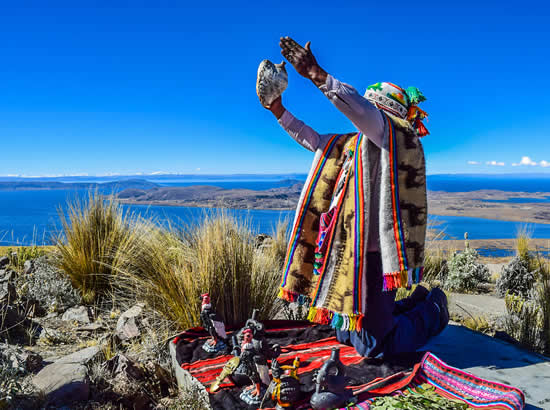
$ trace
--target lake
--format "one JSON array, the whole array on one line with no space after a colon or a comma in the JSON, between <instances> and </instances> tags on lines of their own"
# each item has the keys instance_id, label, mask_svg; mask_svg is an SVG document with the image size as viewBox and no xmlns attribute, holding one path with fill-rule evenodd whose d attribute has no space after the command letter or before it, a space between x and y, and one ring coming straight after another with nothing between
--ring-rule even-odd
<instances>
[{"instance_id":1,"label":"lake","mask_svg":"<svg viewBox=\"0 0 550 410\"><path fill-rule=\"evenodd\" d=\"M88 194L83 190L68 190L16 191L0 191L0 245L7 246L36 243L41 244L51 243L51 238L60 228L58 209L66 208L67 200L84 197ZM516 222L503 221L464 217L432 216L433 220L439 223L438 228L444 229L445 233L451 237L459 239L463 237L464 232L468 232L470 239L514 238L523 224ZM169 222L175 225L189 224L198 221L205 212L212 212L210 208L198 208L134 205L127 205L123 207L145 215L155 216L160 222ZM238 218L249 220L252 229L256 232L271 233L280 219L288 218L292 220L295 211L247 210L230 210L229 212ZM203 183L227 187L234 187L254 189L260 184L265 189L271 187L280 186L280 181L207 181ZM550 238L550 225L542 224L528 224L534 238ZM198 184L194 180L193 185Z\"/></svg>"}]
</instances>

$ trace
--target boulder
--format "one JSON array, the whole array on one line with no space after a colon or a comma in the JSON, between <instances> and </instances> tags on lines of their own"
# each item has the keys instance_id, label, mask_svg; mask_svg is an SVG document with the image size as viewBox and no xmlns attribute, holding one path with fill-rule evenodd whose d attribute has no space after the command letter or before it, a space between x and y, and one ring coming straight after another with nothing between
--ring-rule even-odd
<instances>
[{"instance_id":1,"label":"boulder","mask_svg":"<svg viewBox=\"0 0 550 410\"><path fill-rule=\"evenodd\" d=\"M137 304L123 313L118 319L115 333L118 338L122 341L126 341L133 338L137 337L141 335L140 327L142 327L144 319L142 314L144 305L142 304Z\"/></svg>"},{"instance_id":2,"label":"boulder","mask_svg":"<svg viewBox=\"0 0 550 410\"><path fill-rule=\"evenodd\" d=\"M36 388L45 394L48 403L60 406L67 405L74 402L87 400L90 392L90 383L87 374L87 369L86 364L98 356L100 352L99 346L92 346L63 357L51 364L45 367L33 377L32 381Z\"/></svg>"},{"instance_id":3,"label":"boulder","mask_svg":"<svg viewBox=\"0 0 550 410\"><path fill-rule=\"evenodd\" d=\"M95 359L99 355L101 351L98 346L92 346L87 348L86 348L63 357L56 361L56 363L77 364L86 364Z\"/></svg>"},{"instance_id":4,"label":"boulder","mask_svg":"<svg viewBox=\"0 0 550 410\"><path fill-rule=\"evenodd\" d=\"M75 321L79 323L88 324L91 322L89 316L87 307L83 306L73 307L68 309L62 316L62 320L67 321L71 321L71 322Z\"/></svg>"},{"instance_id":5,"label":"boulder","mask_svg":"<svg viewBox=\"0 0 550 410\"><path fill-rule=\"evenodd\" d=\"M88 399L90 390L90 384L87 375L87 369L85 365L74 363L60 363L56 362L47 366L34 376L32 381L36 388L44 393L48 402L55 405L60 406L79 401L84 401Z\"/></svg>"},{"instance_id":6,"label":"boulder","mask_svg":"<svg viewBox=\"0 0 550 410\"><path fill-rule=\"evenodd\" d=\"M2 256L4 257L0 257L0 269L4 268L5 267L9 264L9 258L6 256Z\"/></svg>"}]
</instances>

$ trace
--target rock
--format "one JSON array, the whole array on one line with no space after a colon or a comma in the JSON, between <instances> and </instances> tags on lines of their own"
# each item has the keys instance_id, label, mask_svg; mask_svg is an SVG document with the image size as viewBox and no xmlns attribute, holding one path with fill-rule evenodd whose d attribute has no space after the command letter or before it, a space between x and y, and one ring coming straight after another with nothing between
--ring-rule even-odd
<instances>
[{"instance_id":1,"label":"rock","mask_svg":"<svg viewBox=\"0 0 550 410\"><path fill-rule=\"evenodd\" d=\"M39 335L39 342L43 344L52 345L60 343L65 341L64 335L59 331L51 328L43 327Z\"/></svg>"},{"instance_id":2,"label":"rock","mask_svg":"<svg viewBox=\"0 0 550 410\"><path fill-rule=\"evenodd\" d=\"M4 268L5 267L9 264L9 258L6 256L2 256L4 257L0 257L0 269Z\"/></svg>"},{"instance_id":3,"label":"rock","mask_svg":"<svg viewBox=\"0 0 550 410\"><path fill-rule=\"evenodd\" d=\"M142 313L144 305L142 304L137 304L123 313L118 319L115 333L118 338L122 341L126 341L133 338L140 336L141 334L140 328L142 325L143 320Z\"/></svg>"},{"instance_id":4,"label":"rock","mask_svg":"<svg viewBox=\"0 0 550 410\"><path fill-rule=\"evenodd\" d=\"M83 331L81 332L88 331L95 331L104 330L106 329L105 326L99 323L90 323L92 324L85 325L77 328L76 331Z\"/></svg>"},{"instance_id":5,"label":"rock","mask_svg":"<svg viewBox=\"0 0 550 410\"><path fill-rule=\"evenodd\" d=\"M119 377L122 375L130 378L136 380L142 380L145 375L143 368L136 362L123 354L119 353L105 363L106 368L111 371L112 377Z\"/></svg>"},{"instance_id":6,"label":"rock","mask_svg":"<svg viewBox=\"0 0 550 410\"><path fill-rule=\"evenodd\" d=\"M23 270L23 274L26 275L31 274L34 266L34 265L33 261L29 260L28 260L24 262Z\"/></svg>"},{"instance_id":7,"label":"rock","mask_svg":"<svg viewBox=\"0 0 550 410\"><path fill-rule=\"evenodd\" d=\"M172 381L169 372L157 364L151 361L143 365L123 354L119 353L104 364L106 370L110 371L112 378L113 391L119 396L121 403L127 403L130 408L137 409L151 409L154 405L153 397L157 398L167 396L172 385Z\"/></svg>"},{"instance_id":8,"label":"rock","mask_svg":"<svg viewBox=\"0 0 550 410\"><path fill-rule=\"evenodd\" d=\"M89 324L90 320L87 307L83 306L79 306L68 309L63 315L61 320L68 321L75 321L80 323Z\"/></svg>"},{"instance_id":9,"label":"rock","mask_svg":"<svg viewBox=\"0 0 550 410\"><path fill-rule=\"evenodd\" d=\"M63 363L70 364L68 363L77 364L87 364L99 355L101 350L98 346L92 346L87 348L86 348L63 357L59 359L56 363Z\"/></svg>"},{"instance_id":10,"label":"rock","mask_svg":"<svg viewBox=\"0 0 550 410\"><path fill-rule=\"evenodd\" d=\"M66 405L78 401L83 401L88 399L90 391L90 384L87 375L87 371L86 364L98 356L100 352L99 346L92 346L63 357L56 361L56 362L45 367L37 374L33 378L33 384L46 395L47 402L59 406Z\"/></svg>"},{"instance_id":11,"label":"rock","mask_svg":"<svg viewBox=\"0 0 550 410\"><path fill-rule=\"evenodd\" d=\"M9 305L17 299L17 294L15 286L15 272L11 271L6 271L2 270L4 271L0 271L0 302L7 302Z\"/></svg>"},{"instance_id":12,"label":"rock","mask_svg":"<svg viewBox=\"0 0 550 410\"><path fill-rule=\"evenodd\" d=\"M84 401L88 399L90 391L90 386L87 374L87 370L86 366L76 363L60 363L56 362L47 366L34 376L32 380L36 388L44 393L48 402L57 406L64 405L79 401Z\"/></svg>"},{"instance_id":13,"label":"rock","mask_svg":"<svg viewBox=\"0 0 550 410\"><path fill-rule=\"evenodd\" d=\"M6 344L0 343L0 355L2 356L10 362L12 367L27 372L34 372L42 367L42 358L39 354L29 351L23 349L19 347Z\"/></svg>"}]
</instances>

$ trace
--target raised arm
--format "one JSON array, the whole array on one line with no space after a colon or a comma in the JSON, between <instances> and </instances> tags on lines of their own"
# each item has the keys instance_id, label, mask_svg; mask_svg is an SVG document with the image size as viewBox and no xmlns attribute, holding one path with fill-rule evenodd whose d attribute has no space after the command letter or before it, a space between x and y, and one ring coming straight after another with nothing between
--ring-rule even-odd
<instances>
[{"instance_id":1,"label":"raised arm","mask_svg":"<svg viewBox=\"0 0 550 410\"><path fill-rule=\"evenodd\" d=\"M356 91L352 86L340 82L323 70L317 62L310 48L310 42L306 43L305 47L302 47L288 36L280 39L281 52L286 59L291 63L299 74L311 80L348 119L365 135L378 146L381 147L383 138L384 122L382 115L378 109Z\"/></svg>"},{"instance_id":2,"label":"raised arm","mask_svg":"<svg viewBox=\"0 0 550 410\"><path fill-rule=\"evenodd\" d=\"M286 110L282 103L282 97L275 99L268 108L276 118L281 126L285 129L289 135L301 145L310 151L314 151L318 148L320 141L320 137L317 132L300 120L294 117L290 112Z\"/></svg>"}]
</instances>

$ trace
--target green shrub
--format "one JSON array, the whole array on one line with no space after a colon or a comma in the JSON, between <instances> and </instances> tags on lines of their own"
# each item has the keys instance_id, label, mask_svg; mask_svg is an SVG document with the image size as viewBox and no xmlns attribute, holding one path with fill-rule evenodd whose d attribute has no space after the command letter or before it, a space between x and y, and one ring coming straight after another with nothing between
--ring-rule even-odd
<instances>
[{"instance_id":1,"label":"green shrub","mask_svg":"<svg viewBox=\"0 0 550 410\"><path fill-rule=\"evenodd\" d=\"M536 272L531 270L531 263L529 259L518 255L511 260L509 264L503 267L502 272L496 283L496 289L499 296L503 297L508 293L514 295L518 295L527 298L535 282L536 276Z\"/></svg>"},{"instance_id":2,"label":"green shrub","mask_svg":"<svg viewBox=\"0 0 550 410\"><path fill-rule=\"evenodd\" d=\"M537 278L532 288L527 297L507 293L505 299L507 314L505 320L505 325L507 333L521 344L528 348L543 354L550 355L550 262L538 256L533 259L533 264L536 268L538 273Z\"/></svg>"},{"instance_id":3,"label":"green shrub","mask_svg":"<svg viewBox=\"0 0 550 410\"><path fill-rule=\"evenodd\" d=\"M46 312L50 311L52 312L57 311L62 312L68 308L81 303L81 298L78 290L73 287L67 275L65 275L53 266L44 256L34 260L34 266L32 272L28 275L20 275L18 278L18 292L19 296L26 300L37 303L41 310Z\"/></svg>"},{"instance_id":4,"label":"green shrub","mask_svg":"<svg viewBox=\"0 0 550 410\"><path fill-rule=\"evenodd\" d=\"M59 213L63 230L56 239L55 252L56 266L69 276L73 285L80 290L83 300L87 303L94 301L97 297L110 291L113 283L112 277L122 267L121 262L127 249L135 249L135 242L139 239L133 226L139 223L139 218L131 214L125 214L120 206L111 199L106 199L96 191L90 193L87 200L76 199L68 204L68 216L61 209Z\"/></svg>"},{"instance_id":5,"label":"green shrub","mask_svg":"<svg viewBox=\"0 0 550 410\"><path fill-rule=\"evenodd\" d=\"M449 271L447 279L445 281L445 289L456 291L473 291L477 289L481 283L489 282L490 278L488 267L478 262L479 255L475 249L467 247L463 252L455 252L449 261Z\"/></svg>"}]
</instances>

